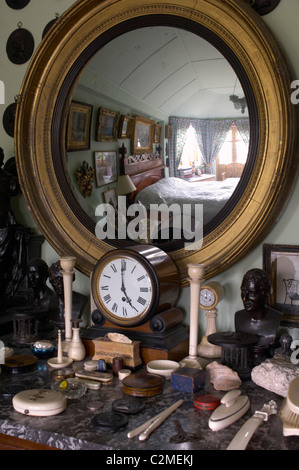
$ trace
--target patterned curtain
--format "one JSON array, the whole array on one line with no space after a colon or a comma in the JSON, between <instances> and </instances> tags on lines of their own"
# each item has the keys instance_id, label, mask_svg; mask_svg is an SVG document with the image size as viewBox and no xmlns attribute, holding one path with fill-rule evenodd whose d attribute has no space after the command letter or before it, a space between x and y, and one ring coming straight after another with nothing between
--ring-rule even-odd
<instances>
[{"instance_id":1,"label":"patterned curtain","mask_svg":"<svg viewBox=\"0 0 299 470\"><path fill-rule=\"evenodd\" d=\"M212 170L211 166L218 154L223 144L233 122L231 119L219 120L204 119L202 120L198 120L199 133L199 137L198 142L200 148L206 165L206 172L210 174Z\"/></svg>"},{"instance_id":2,"label":"patterned curtain","mask_svg":"<svg viewBox=\"0 0 299 470\"><path fill-rule=\"evenodd\" d=\"M186 139L187 130L191 124L195 130L199 147L206 165L206 172L211 174L211 166L218 154L232 125L236 125L245 143L248 144L249 140L249 119L223 119L219 120L207 119L194 119L170 117L169 122L171 129L171 137L169 141L169 164L170 176L178 176L178 168L181 156Z\"/></svg>"},{"instance_id":3,"label":"patterned curtain","mask_svg":"<svg viewBox=\"0 0 299 470\"><path fill-rule=\"evenodd\" d=\"M239 132L245 144L247 145L249 144L250 128L249 119L238 119L234 121L235 126L236 125Z\"/></svg>"},{"instance_id":4,"label":"patterned curtain","mask_svg":"<svg viewBox=\"0 0 299 470\"><path fill-rule=\"evenodd\" d=\"M171 127L171 136L169 140L169 172L170 176L179 176L178 168L181 156L186 139L186 135L190 124L190 119L179 118L173 117L169 117L169 123Z\"/></svg>"}]
</instances>

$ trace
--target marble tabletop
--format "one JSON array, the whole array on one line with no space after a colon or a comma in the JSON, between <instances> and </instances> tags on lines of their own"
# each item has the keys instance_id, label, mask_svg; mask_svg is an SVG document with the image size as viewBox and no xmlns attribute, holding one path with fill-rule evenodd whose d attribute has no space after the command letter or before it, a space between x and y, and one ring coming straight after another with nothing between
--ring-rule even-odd
<instances>
[{"instance_id":1,"label":"marble tabletop","mask_svg":"<svg viewBox=\"0 0 299 470\"><path fill-rule=\"evenodd\" d=\"M112 411L112 402L127 396L123 391L122 382L115 376L111 384L101 386L100 390L89 390L82 398L68 401L66 409L58 415L46 417L27 416L14 410L11 397L0 396L0 432L6 434L44 444L63 450L115 450L135 451L148 450L192 452L198 450L225 450L240 427L252 414L270 400L275 400L279 409L284 398L255 385L252 381L242 382L241 392L250 398L250 408L243 417L227 428L219 431L213 431L207 426L211 411L198 410L193 404L195 396L201 394L212 393L222 397L226 392L216 392L207 379L205 387L196 393L186 393L172 389L170 379L164 379L163 392L156 396L137 399L144 401L145 407L140 413L128 416L128 423L125 428L115 432L108 432L95 429L91 420L98 414ZM281 420L278 414L270 416L268 421L261 424L249 443L247 450L299 450L299 436L283 437ZM54 381L51 375L52 370L45 360L39 360L37 371L19 374L8 374L3 372L0 376L0 393L7 384L20 384L24 389L43 388L50 388ZM156 429L145 442L140 441L138 436L128 440L127 433L179 400L183 398L183 404ZM198 439L176 444L171 439L177 432L176 422L178 421L186 433L195 434ZM90 410L87 404L94 400L103 402L103 407L99 410ZM82 368L82 364L75 363L74 368Z\"/></svg>"}]
</instances>

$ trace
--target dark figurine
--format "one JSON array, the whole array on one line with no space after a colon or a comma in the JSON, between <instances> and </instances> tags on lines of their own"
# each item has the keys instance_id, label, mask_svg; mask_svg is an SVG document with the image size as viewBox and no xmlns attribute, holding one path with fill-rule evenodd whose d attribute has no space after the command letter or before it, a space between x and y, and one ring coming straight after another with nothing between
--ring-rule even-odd
<instances>
[{"instance_id":1,"label":"dark figurine","mask_svg":"<svg viewBox=\"0 0 299 470\"><path fill-rule=\"evenodd\" d=\"M241 287L241 296L243 301L244 309L235 313L235 328L236 332L242 332L257 335L258 339L256 345L252 348L255 352L255 362L259 363L267 357L271 357L271 352L275 347L277 339L277 334L281 318L281 314L277 311L267 305L268 296L271 290L271 285L270 280L266 272L261 269L254 268L250 270L244 275Z\"/></svg>"},{"instance_id":2,"label":"dark figurine","mask_svg":"<svg viewBox=\"0 0 299 470\"><path fill-rule=\"evenodd\" d=\"M50 265L49 272L49 280L56 294L57 299L57 303L56 308L51 308L51 319L63 332L65 328L65 319L64 314L65 310L64 301L64 289L63 278L61 270L60 262L58 261ZM73 305L72 306L72 318L81 318L85 307L88 301L88 297L82 294L73 291L72 294ZM75 281L75 273L73 279Z\"/></svg>"},{"instance_id":3,"label":"dark figurine","mask_svg":"<svg viewBox=\"0 0 299 470\"><path fill-rule=\"evenodd\" d=\"M24 275L24 264L23 260L24 250L27 244L26 235L22 235L19 225L11 208L11 197L19 194L19 188L18 179L13 175L2 168L4 160L3 148L0 148L0 309L9 303L9 299L13 296L17 289L20 281Z\"/></svg>"},{"instance_id":4,"label":"dark figurine","mask_svg":"<svg viewBox=\"0 0 299 470\"><path fill-rule=\"evenodd\" d=\"M27 273L29 285L33 290L33 305L34 309L38 309L42 311L48 311L49 309L51 299L54 295L54 291L47 286L47 281L49 277L49 269L47 263L43 260L39 258L36 258L29 261L27 265Z\"/></svg>"}]
</instances>

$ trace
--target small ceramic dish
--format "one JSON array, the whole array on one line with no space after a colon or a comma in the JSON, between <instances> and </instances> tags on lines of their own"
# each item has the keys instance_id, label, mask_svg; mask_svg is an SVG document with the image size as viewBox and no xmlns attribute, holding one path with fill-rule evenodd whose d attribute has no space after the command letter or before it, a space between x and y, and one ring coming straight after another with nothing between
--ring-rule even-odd
<instances>
[{"instance_id":1,"label":"small ceramic dish","mask_svg":"<svg viewBox=\"0 0 299 470\"><path fill-rule=\"evenodd\" d=\"M70 378L68 379L63 380L60 382L56 382L52 384L51 389L60 392L68 399L78 399L82 397L86 392L87 391L87 387L86 385L75 378Z\"/></svg>"},{"instance_id":2,"label":"small ceramic dish","mask_svg":"<svg viewBox=\"0 0 299 470\"><path fill-rule=\"evenodd\" d=\"M165 377L170 377L172 372L173 372L179 368L180 364L174 361L168 360L154 360L147 363L147 371L151 373L159 375Z\"/></svg>"}]
</instances>

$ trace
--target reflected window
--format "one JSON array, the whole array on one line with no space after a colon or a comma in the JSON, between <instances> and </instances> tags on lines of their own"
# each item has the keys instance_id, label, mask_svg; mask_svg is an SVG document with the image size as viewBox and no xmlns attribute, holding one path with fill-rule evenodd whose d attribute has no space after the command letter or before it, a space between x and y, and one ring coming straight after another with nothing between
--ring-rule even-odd
<instances>
[{"instance_id":1,"label":"reflected window","mask_svg":"<svg viewBox=\"0 0 299 470\"><path fill-rule=\"evenodd\" d=\"M228 178L237 178L241 177L247 159L248 151L248 142L241 135L236 125L234 123L230 129L217 157L216 162L216 178L219 182Z\"/></svg>"},{"instance_id":2,"label":"reflected window","mask_svg":"<svg viewBox=\"0 0 299 470\"><path fill-rule=\"evenodd\" d=\"M178 168L180 170L186 169L194 167L196 168L203 164L203 158L198 144L195 130L191 123L186 134L186 140L183 148L181 157Z\"/></svg>"},{"instance_id":3,"label":"reflected window","mask_svg":"<svg viewBox=\"0 0 299 470\"><path fill-rule=\"evenodd\" d=\"M244 141L239 132L236 125L232 125L223 145L222 146L218 156L218 164L227 164L235 162L241 163L245 164L246 160L247 160L248 146Z\"/></svg>"}]
</instances>

